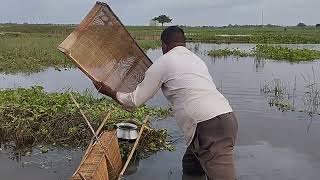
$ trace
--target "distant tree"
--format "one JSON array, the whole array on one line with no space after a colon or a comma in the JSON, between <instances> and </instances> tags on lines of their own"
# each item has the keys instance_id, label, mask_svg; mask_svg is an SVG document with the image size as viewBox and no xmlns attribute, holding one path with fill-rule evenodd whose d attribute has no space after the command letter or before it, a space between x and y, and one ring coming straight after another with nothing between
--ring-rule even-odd
<instances>
[{"instance_id":1,"label":"distant tree","mask_svg":"<svg viewBox=\"0 0 320 180\"><path fill-rule=\"evenodd\" d=\"M162 27L164 23L171 23L173 19L172 20L169 16L163 15L159 15L161 16L155 17L151 20L157 21L162 24Z\"/></svg>"},{"instance_id":2,"label":"distant tree","mask_svg":"<svg viewBox=\"0 0 320 180\"><path fill-rule=\"evenodd\" d=\"M298 25L297 23L297 27L306 27L306 24L302 23L301 21Z\"/></svg>"},{"instance_id":3,"label":"distant tree","mask_svg":"<svg viewBox=\"0 0 320 180\"><path fill-rule=\"evenodd\" d=\"M320 28L320 24L315 24L317 25L315 26Z\"/></svg>"}]
</instances>

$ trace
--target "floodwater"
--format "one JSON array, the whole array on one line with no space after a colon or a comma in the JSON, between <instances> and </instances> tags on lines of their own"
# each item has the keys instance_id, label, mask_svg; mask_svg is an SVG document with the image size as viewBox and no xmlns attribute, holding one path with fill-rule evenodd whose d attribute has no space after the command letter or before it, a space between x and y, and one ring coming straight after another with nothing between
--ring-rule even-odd
<instances>
[{"instance_id":1,"label":"floodwater","mask_svg":"<svg viewBox=\"0 0 320 180\"><path fill-rule=\"evenodd\" d=\"M213 59L205 55L207 50L227 47L247 50L253 48L254 44L188 44L189 48L197 53L207 64L217 86L228 99L235 111L239 125L239 130L236 149L236 167L239 180L309 180L320 179L320 115L311 116L302 112L283 112L274 107L270 107L266 98L260 94L260 85L276 77L285 80L292 85L296 79L297 96L303 96L306 84L301 75L313 79L313 68L315 73L315 81L320 82L320 61L295 64L285 62L269 61L256 61L252 58L231 58ZM78 149L68 150L54 150L42 155L36 150L29 156L17 156L2 148L0 152L0 180L30 179L68 179L77 167L82 155L82 151ZM158 121L153 123L156 128L168 128L176 147L176 152L160 152L138 163L137 172L125 178L132 180L148 180L181 179L182 171L181 160L186 147L181 133L177 127L173 117L166 120ZM50 92L72 89L81 92L87 89L94 91L93 86L86 76L77 69L66 71L57 71L52 68L30 76L18 75L0 75L0 88L26 87L40 85ZM160 91L147 103L152 106L166 106L167 102ZM160 49L148 51L148 56L155 61L161 54ZM291 47L320 49L320 45L285 45ZM297 102L302 106L303 102L301 98L297 98Z\"/></svg>"}]
</instances>

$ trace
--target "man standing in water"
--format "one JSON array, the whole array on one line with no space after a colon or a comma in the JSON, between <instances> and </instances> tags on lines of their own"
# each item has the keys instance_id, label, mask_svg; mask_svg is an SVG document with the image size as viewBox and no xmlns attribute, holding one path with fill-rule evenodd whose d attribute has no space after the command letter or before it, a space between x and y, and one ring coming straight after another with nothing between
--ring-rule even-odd
<instances>
[{"instance_id":1,"label":"man standing in water","mask_svg":"<svg viewBox=\"0 0 320 180\"><path fill-rule=\"evenodd\" d=\"M157 91L161 88L164 95L172 105L175 118L187 141L188 147L182 161L183 171L184 177L201 176L206 175L209 180L232 180L236 179L235 174L233 152L238 129L236 119L227 99L217 90L215 85L205 63L196 55L186 48L185 37L183 30L176 26L170 26L163 31L161 35L162 47L163 54L147 71L144 79L133 92L129 93L116 92L106 85L99 82L93 82L100 93L107 95L119 102L125 109L131 111L135 108L143 104L155 95Z\"/></svg>"}]
</instances>

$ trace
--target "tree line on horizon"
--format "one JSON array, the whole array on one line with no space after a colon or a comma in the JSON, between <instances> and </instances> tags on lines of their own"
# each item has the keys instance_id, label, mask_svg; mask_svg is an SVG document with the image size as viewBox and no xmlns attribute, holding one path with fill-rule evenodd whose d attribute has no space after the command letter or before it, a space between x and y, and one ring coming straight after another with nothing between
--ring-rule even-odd
<instances>
[{"instance_id":1,"label":"tree line on horizon","mask_svg":"<svg viewBox=\"0 0 320 180\"><path fill-rule=\"evenodd\" d=\"M236 24L231 24L224 26L202 25L204 26L192 26L195 27L213 27L211 28L220 27L319 27L320 29L320 24L310 25L308 25L302 22L301 22L294 26L287 26L272 24L260 25L256 24L244 24L240 25ZM26 23L28 22L20 23L15 23L11 22L3 23L0 22L1 25L60 25L62 26L67 25L76 26L79 24L62 24L44 23ZM151 19L152 21L160 23L162 26L166 23L171 23L173 19L166 15L160 15ZM183 26L188 27L187 25L180 25L178 26ZM190 27L192 27L191 25Z\"/></svg>"}]
</instances>

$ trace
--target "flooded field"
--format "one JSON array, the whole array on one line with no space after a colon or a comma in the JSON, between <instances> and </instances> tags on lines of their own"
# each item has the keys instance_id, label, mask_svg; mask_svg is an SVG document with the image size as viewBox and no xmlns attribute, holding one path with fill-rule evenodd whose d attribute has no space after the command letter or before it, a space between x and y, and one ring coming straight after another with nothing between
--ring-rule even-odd
<instances>
[{"instance_id":1,"label":"flooded field","mask_svg":"<svg viewBox=\"0 0 320 180\"><path fill-rule=\"evenodd\" d=\"M236 166L239 180L307 180L320 179L320 114L311 116L304 112L294 111L280 111L275 107L270 107L267 98L262 95L260 91L261 85L272 80L276 77L285 80L291 87L296 81L296 103L299 109L304 106L303 96L305 91L306 83L302 76L309 78L315 78L315 82L320 82L320 62L292 63L268 60L264 61L257 61L253 58L229 58L214 59L206 55L208 50L222 48L238 48L244 50L252 49L256 44L198 44L192 43L187 46L199 55L207 64L217 86L228 99L235 111L239 124L239 131L236 150ZM23 179L27 180L36 179L68 179L77 167L83 154L82 149L54 150L42 155L37 149L27 156L19 156L19 154L12 154L10 150L0 147L0 171L1 179L8 180ZM181 134L172 117L162 121L152 122L156 128L168 128L177 151L171 152L161 152L144 160L140 161L136 172L126 177L126 179L137 180L152 179L156 180L171 179L181 179L182 172L181 159L186 148ZM27 76L19 74L9 75L0 74L0 88L30 87L36 85L41 85L49 92L63 91L69 89L81 92L87 89L95 91L93 86L86 76L77 69L58 71L51 68L45 71ZM167 102L160 91L156 96L147 103L152 106L167 106ZM161 56L161 49L148 50L148 55L153 61ZM320 45L283 45L295 48L307 48L320 50Z\"/></svg>"}]
</instances>

